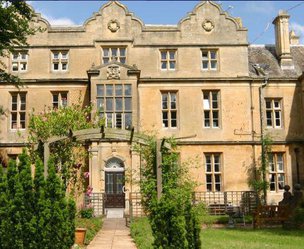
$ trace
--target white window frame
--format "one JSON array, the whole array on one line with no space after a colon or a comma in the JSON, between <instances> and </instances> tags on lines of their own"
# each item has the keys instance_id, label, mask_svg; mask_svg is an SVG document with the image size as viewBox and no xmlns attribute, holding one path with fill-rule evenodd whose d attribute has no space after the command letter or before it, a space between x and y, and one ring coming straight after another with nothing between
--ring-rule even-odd
<instances>
[{"instance_id":1,"label":"white window frame","mask_svg":"<svg viewBox=\"0 0 304 249\"><path fill-rule=\"evenodd\" d=\"M68 106L68 91L63 91L61 92L51 92L52 94L52 108L55 109ZM57 96L58 96L58 100L56 102L54 98L56 96ZM65 101L63 100L66 99ZM56 106L57 104L57 108Z\"/></svg>"},{"instance_id":2,"label":"white window frame","mask_svg":"<svg viewBox=\"0 0 304 249\"><path fill-rule=\"evenodd\" d=\"M265 102L266 118L266 127L269 128L279 129L283 128L282 111L283 107L282 106L282 99L278 98L265 98ZM279 121L279 125L278 126L277 121ZM268 104L269 102L270 106ZM270 123L271 121L271 125Z\"/></svg>"},{"instance_id":3,"label":"white window frame","mask_svg":"<svg viewBox=\"0 0 304 249\"><path fill-rule=\"evenodd\" d=\"M211 192L219 192L223 191L222 178L222 171L223 167L222 158L222 153L206 153L204 154L205 160L205 173L206 187L206 191ZM212 178L208 182L208 176Z\"/></svg>"},{"instance_id":4,"label":"white window frame","mask_svg":"<svg viewBox=\"0 0 304 249\"><path fill-rule=\"evenodd\" d=\"M13 73L27 72L28 68L28 51L18 51L14 53L13 52L11 59L12 57L12 61L11 70ZM17 68L17 70L14 70L14 68ZM25 64L25 68L24 70L24 66ZM13 66L16 65L16 67Z\"/></svg>"},{"instance_id":5,"label":"white window frame","mask_svg":"<svg viewBox=\"0 0 304 249\"><path fill-rule=\"evenodd\" d=\"M269 177L270 191L273 192L280 192L284 191L284 187L286 183L285 162L285 154L282 152L273 152L268 154L269 173Z\"/></svg>"},{"instance_id":6,"label":"white window frame","mask_svg":"<svg viewBox=\"0 0 304 249\"><path fill-rule=\"evenodd\" d=\"M106 64L114 60L115 60L123 64L126 64L127 56L127 48L122 46L121 47L117 46L118 47L102 47L101 52L102 50L102 64ZM113 51L115 51L116 49L116 55L113 55ZM105 51L108 51L108 54L105 54ZM124 53L121 52L124 51Z\"/></svg>"},{"instance_id":7,"label":"white window frame","mask_svg":"<svg viewBox=\"0 0 304 249\"><path fill-rule=\"evenodd\" d=\"M161 49L160 52L160 69L163 71L172 71L176 70L177 62L177 49ZM171 67L171 63L173 63L174 67ZM172 53L174 55L173 58L171 57ZM163 65L165 65L165 68L163 68ZM164 58L163 56L164 54Z\"/></svg>"},{"instance_id":8,"label":"white window frame","mask_svg":"<svg viewBox=\"0 0 304 249\"><path fill-rule=\"evenodd\" d=\"M27 121L26 116L27 111L26 106L26 102L27 96L26 98L27 93L25 92L11 92L11 96L10 113L10 130L25 130L26 128ZM12 117L16 116L15 117L15 118Z\"/></svg>"},{"instance_id":9,"label":"white window frame","mask_svg":"<svg viewBox=\"0 0 304 249\"><path fill-rule=\"evenodd\" d=\"M221 109L220 102L220 90L203 90L203 94L202 92L203 98L203 127L206 128L219 128L221 127L220 116L220 107ZM207 120L209 120L209 125L207 125ZM214 94L216 94L216 100L214 95ZM216 119L217 121L217 126L216 123Z\"/></svg>"},{"instance_id":10,"label":"white window frame","mask_svg":"<svg viewBox=\"0 0 304 249\"><path fill-rule=\"evenodd\" d=\"M51 51L52 71L55 72L67 72L69 68L69 51L67 50L53 50ZM55 65L58 65L58 68L55 68ZM64 65L66 65L65 69L64 66Z\"/></svg>"},{"instance_id":11,"label":"white window frame","mask_svg":"<svg viewBox=\"0 0 304 249\"><path fill-rule=\"evenodd\" d=\"M177 129L178 127L178 92L176 91L162 91L161 94L161 100L162 120L162 128L171 129ZM164 117L167 116L167 118ZM175 114L175 119L174 117ZM167 121L167 126L166 124Z\"/></svg>"},{"instance_id":12,"label":"white window frame","mask_svg":"<svg viewBox=\"0 0 304 249\"><path fill-rule=\"evenodd\" d=\"M201 67L203 71L218 71L219 67L219 54L218 49L201 49L201 58L202 64L201 62ZM216 66L215 67L213 66L214 62ZM204 53L208 55L206 56L204 56ZM215 55L215 57L212 56Z\"/></svg>"}]
</instances>

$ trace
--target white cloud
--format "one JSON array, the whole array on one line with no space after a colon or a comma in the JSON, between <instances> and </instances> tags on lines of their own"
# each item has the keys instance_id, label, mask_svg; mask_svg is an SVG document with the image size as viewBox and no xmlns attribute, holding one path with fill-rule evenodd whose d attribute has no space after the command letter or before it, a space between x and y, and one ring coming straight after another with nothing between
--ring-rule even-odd
<instances>
[{"instance_id":1,"label":"white cloud","mask_svg":"<svg viewBox=\"0 0 304 249\"><path fill-rule=\"evenodd\" d=\"M58 26L75 26L76 24L74 21L66 17L62 17L56 18L51 15L45 13L45 12L38 9L36 12L41 13L42 17L46 19L51 25Z\"/></svg>"}]
</instances>

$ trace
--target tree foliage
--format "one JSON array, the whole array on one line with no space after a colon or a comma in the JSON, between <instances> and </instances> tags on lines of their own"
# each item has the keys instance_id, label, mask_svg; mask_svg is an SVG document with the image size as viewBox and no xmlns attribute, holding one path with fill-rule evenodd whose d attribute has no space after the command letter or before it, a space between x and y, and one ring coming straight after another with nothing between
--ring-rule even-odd
<instances>
[{"instance_id":1,"label":"tree foliage","mask_svg":"<svg viewBox=\"0 0 304 249\"><path fill-rule=\"evenodd\" d=\"M199 235L200 231L200 225L197 213L192 203L192 194L194 189L195 183L190 180L188 173L187 166L183 165L179 162L179 155L174 149L176 148L174 138L167 141L173 149L173 151L169 151L165 148L162 148L162 181L163 188L160 200L157 199L156 157L156 144L155 139L151 138L147 146L143 146L138 149L145 163L141 170L141 180L140 184L142 197L142 202L146 212L148 215L154 238L154 248L160 249L196 249L201 248L201 243Z\"/></svg>"},{"instance_id":2,"label":"tree foliage","mask_svg":"<svg viewBox=\"0 0 304 249\"><path fill-rule=\"evenodd\" d=\"M15 161L10 161L7 173L4 173L0 165L0 247L4 249L24 249L38 249L42 248L51 249L70 249L74 242L74 235L75 227L74 220L76 211L74 202L66 199L64 189L60 178L56 175L54 166L51 162L49 165L49 175L45 182L43 175L43 165L40 160L36 162L36 169L34 179L32 176L30 159L24 151L19 157L18 166Z\"/></svg>"},{"instance_id":3,"label":"tree foliage","mask_svg":"<svg viewBox=\"0 0 304 249\"><path fill-rule=\"evenodd\" d=\"M37 30L31 26L30 22L34 16L34 12L32 10L25 2L21 0L17 1L9 0L4 1L0 0L0 57L8 57L10 53L13 53L17 47L23 47L27 46L27 39L29 35L33 35ZM20 83L18 77L11 75L6 72L6 66L4 62L0 60L0 81L8 82L13 83Z\"/></svg>"}]
</instances>

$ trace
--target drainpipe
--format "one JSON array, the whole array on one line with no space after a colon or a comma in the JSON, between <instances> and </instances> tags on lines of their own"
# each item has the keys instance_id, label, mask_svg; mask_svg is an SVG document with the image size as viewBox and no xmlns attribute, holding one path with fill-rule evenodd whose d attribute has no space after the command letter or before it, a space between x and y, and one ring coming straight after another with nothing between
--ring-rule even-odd
<instances>
[{"instance_id":1,"label":"drainpipe","mask_svg":"<svg viewBox=\"0 0 304 249\"><path fill-rule=\"evenodd\" d=\"M264 165L265 161L265 155L264 136L264 107L265 105L264 100L263 89L267 86L268 82L268 77L264 77L264 81L259 88L259 96L260 114L260 120L261 138L261 149L262 163L262 167L266 168L266 165ZM267 203L267 189L265 188L264 187L263 191L265 206ZM266 182L266 174L265 170L262 170L262 177L264 182Z\"/></svg>"},{"instance_id":2,"label":"drainpipe","mask_svg":"<svg viewBox=\"0 0 304 249\"><path fill-rule=\"evenodd\" d=\"M251 121L251 139L253 143L252 146L252 155L253 159L252 159L254 170L256 167L256 146L254 142L255 140L255 134L254 117L254 109L253 92L253 81L251 81L249 82L250 90L250 103ZM254 177L256 180L256 171L254 171Z\"/></svg>"}]
</instances>

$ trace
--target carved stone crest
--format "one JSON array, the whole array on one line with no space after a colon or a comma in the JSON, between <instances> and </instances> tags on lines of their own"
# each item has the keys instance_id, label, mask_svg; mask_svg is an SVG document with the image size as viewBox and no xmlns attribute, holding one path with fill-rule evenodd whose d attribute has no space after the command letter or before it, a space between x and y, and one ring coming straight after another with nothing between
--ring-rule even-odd
<instances>
[{"instance_id":1,"label":"carved stone crest","mask_svg":"<svg viewBox=\"0 0 304 249\"><path fill-rule=\"evenodd\" d=\"M113 19L109 21L108 25L108 29L112 32L117 32L120 28L120 24L117 19Z\"/></svg>"},{"instance_id":2,"label":"carved stone crest","mask_svg":"<svg viewBox=\"0 0 304 249\"><path fill-rule=\"evenodd\" d=\"M209 20L205 20L202 24L202 26L206 32L211 32L214 28L215 27L213 23Z\"/></svg>"},{"instance_id":3,"label":"carved stone crest","mask_svg":"<svg viewBox=\"0 0 304 249\"><path fill-rule=\"evenodd\" d=\"M107 79L120 79L120 67L118 66L109 66L107 69Z\"/></svg>"}]
</instances>

